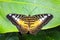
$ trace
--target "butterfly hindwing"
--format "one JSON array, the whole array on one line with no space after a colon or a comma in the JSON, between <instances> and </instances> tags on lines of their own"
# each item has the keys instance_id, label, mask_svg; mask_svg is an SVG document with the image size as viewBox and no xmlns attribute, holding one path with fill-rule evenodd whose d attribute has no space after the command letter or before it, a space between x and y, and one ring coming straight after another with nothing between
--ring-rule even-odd
<instances>
[{"instance_id":1,"label":"butterfly hindwing","mask_svg":"<svg viewBox=\"0 0 60 40\"><path fill-rule=\"evenodd\" d=\"M51 14L42 14L30 16L28 16L17 14L8 14L7 17L14 25L16 25L20 33L23 34L28 33L32 34L36 34L41 28L42 27L50 21L53 17Z\"/></svg>"}]
</instances>

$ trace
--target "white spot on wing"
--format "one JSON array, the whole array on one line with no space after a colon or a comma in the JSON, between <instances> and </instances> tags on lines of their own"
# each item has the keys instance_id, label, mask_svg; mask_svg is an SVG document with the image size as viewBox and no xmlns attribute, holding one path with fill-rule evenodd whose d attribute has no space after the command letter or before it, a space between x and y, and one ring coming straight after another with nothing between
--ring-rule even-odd
<instances>
[{"instance_id":1,"label":"white spot on wing","mask_svg":"<svg viewBox=\"0 0 60 40\"><path fill-rule=\"evenodd\" d=\"M15 20L17 21L21 20L20 19L16 17Z\"/></svg>"},{"instance_id":2,"label":"white spot on wing","mask_svg":"<svg viewBox=\"0 0 60 40\"><path fill-rule=\"evenodd\" d=\"M42 20L45 20L45 18L42 18Z\"/></svg>"},{"instance_id":3,"label":"white spot on wing","mask_svg":"<svg viewBox=\"0 0 60 40\"><path fill-rule=\"evenodd\" d=\"M12 17L13 18L15 18L14 14Z\"/></svg>"},{"instance_id":4,"label":"white spot on wing","mask_svg":"<svg viewBox=\"0 0 60 40\"><path fill-rule=\"evenodd\" d=\"M18 22L20 19L17 19Z\"/></svg>"},{"instance_id":5,"label":"white spot on wing","mask_svg":"<svg viewBox=\"0 0 60 40\"><path fill-rule=\"evenodd\" d=\"M17 20L17 18L14 19Z\"/></svg>"},{"instance_id":6,"label":"white spot on wing","mask_svg":"<svg viewBox=\"0 0 60 40\"><path fill-rule=\"evenodd\" d=\"M42 21L44 20L40 19L38 20Z\"/></svg>"},{"instance_id":7,"label":"white spot on wing","mask_svg":"<svg viewBox=\"0 0 60 40\"><path fill-rule=\"evenodd\" d=\"M10 17L12 14L9 14Z\"/></svg>"},{"instance_id":8,"label":"white spot on wing","mask_svg":"<svg viewBox=\"0 0 60 40\"><path fill-rule=\"evenodd\" d=\"M44 16L44 18L47 18L47 16Z\"/></svg>"},{"instance_id":9,"label":"white spot on wing","mask_svg":"<svg viewBox=\"0 0 60 40\"><path fill-rule=\"evenodd\" d=\"M47 15L50 16L50 14Z\"/></svg>"}]
</instances>

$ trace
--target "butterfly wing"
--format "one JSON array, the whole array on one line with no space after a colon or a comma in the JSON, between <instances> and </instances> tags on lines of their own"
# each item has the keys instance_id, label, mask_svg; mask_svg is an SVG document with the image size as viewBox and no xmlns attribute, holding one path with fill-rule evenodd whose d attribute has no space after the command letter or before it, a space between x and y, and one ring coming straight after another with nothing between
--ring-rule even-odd
<instances>
[{"instance_id":1,"label":"butterfly wing","mask_svg":"<svg viewBox=\"0 0 60 40\"><path fill-rule=\"evenodd\" d=\"M24 34L29 32L31 34L36 34L41 28L43 26L49 22L53 17L51 14L41 14L32 16L28 16L17 14L8 14L7 17L14 25L16 25L19 30L20 33L21 31L21 34Z\"/></svg>"},{"instance_id":2,"label":"butterfly wing","mask_svg":"<svg viewBox=\"0 0 60 40\"><path fill-rule=\"evenodd\" d=\"M34 24L31 24L30 29L30 34L35 34L40 30L42 26L46 25L53 17L51 14L41 14L37 15L33 15L39 19L35 21Z\"/></svg>"},{"instance_id":3,"label":"butterfly wing","mask_svg":"<svg viewBox=\"0 0 60 40\"><path fill-rule=\"evenodd\" d=\"M29 25L25 24L25 21L21 19L24 17L25 17L25 15L15 14L8 14L7 17L13 24L17 26L17 27L21 33L22 34L24 34L28 32L28 26Z\"/></svg>"}]
</instances>

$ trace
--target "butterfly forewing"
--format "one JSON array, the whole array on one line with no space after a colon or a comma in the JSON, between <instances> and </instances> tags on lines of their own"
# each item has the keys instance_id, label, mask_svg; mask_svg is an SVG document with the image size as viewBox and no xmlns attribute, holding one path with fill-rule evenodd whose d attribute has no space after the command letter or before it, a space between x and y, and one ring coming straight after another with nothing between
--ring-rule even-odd
<instances>
[{"instance_id":1,"label":"butterfly forewing","mask_svg":"<svg viewBox=\"0 0 60 40\"><path fill-rule=\"evenodd\" d=\"M53 17L51 14L41 14L32 16L28 16L17 14L8 14L7 17L14 25L16 25L22 35L23 34L30 32L28 33L32 34L36 34L41 28L42 27L50 21Z\"/></svg>"}]
</instances>

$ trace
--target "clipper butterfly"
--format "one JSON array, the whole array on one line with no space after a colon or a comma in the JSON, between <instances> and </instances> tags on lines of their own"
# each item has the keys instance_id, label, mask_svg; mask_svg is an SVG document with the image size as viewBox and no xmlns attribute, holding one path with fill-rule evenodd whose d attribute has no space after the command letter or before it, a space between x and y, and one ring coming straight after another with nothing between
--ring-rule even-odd
<instances>
[{"instance_id":1,"label":"clipper butterfly","mask_svg":"<svg viewBox=\"0 0 60 40\"><path fill-rule=\"evenodd\" d=\"M45 25L54 17L50 14L41 14L30 16L29 14L29 16L18 14L8 14L7 17L18 29L21 34L29 33L30 34L35 34Z\"/></svg>"}]
</instances>

